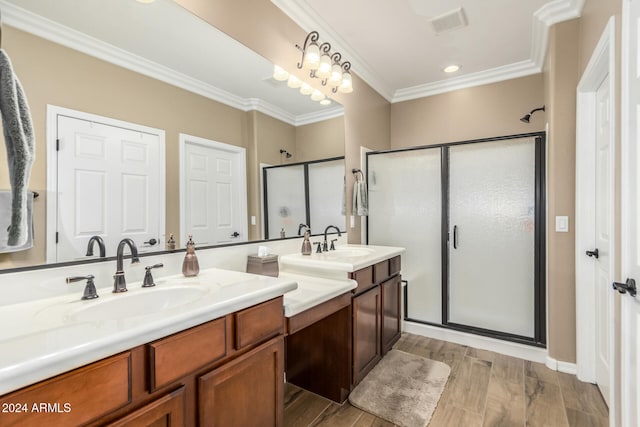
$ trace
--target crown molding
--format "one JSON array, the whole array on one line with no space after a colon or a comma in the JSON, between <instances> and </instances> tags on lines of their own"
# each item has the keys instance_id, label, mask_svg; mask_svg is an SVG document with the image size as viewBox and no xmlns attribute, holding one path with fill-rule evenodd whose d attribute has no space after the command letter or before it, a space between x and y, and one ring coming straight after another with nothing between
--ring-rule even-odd
<instances>
[{"instance_id":1,"label":"crown molding","mask_svg":"<svg viewBox=\"0 0 640 427\"><path fill-rule=\"evenodd\" d=\"M276 119L295 126L300 121L311 123L325 120L326 111L297 116L271 104L254 98L246 99L152 61L124 50L21 8L11 3L0 0L0 7L2 11L2 23L96 58L174 86L243 111L257 110Z\"/></svg>"},{"instance_id":2,"label":"crown molding","mask_svg":"<svg viewBox=\"0 0 640 427\"><path fill-rule=\"evenodd\" d=\"M540 73L541 69L538 65L529 60L525 60L520 62L479 72L417 86L397 90L392 100L392 103L401 102L435 95L476 86L484 85Z\"/></svg>"},{"instance_id":3,"label":"crown molding","mask_svg":"<svg viewBox=\"0 0 640 427\"><path fill-rule=\"evenodd\" d=\"M317 112L306 114L296 116L295 126L298 126L310 124L322 121L336 118L344 116L344 107L340 106L336 106Z\"/></svg>"},{"instance_id":4,"label":"crown molding","mask_svg":"<svg viewBox=\"0 0 640 427\"><path fill-rule=\"evenodd\" d=\"M541 72L546 54L549 28L556 23L579 17L586 0L556 0L546 4L533 14L532 43L529 59L515 63L471 74L416 86L399 89L394 91L377 77L371 67L350 47L349 43L339 37L326 22L310 13L311 9L305 0L270 0L303 29L308 32L315 29L320 32L322 41L326 40L340 47L347 57L353 58L352 63L354 72L382 96L392 103L440 94L446 92L525 76Z\"/></svg>"},{"instance_id":5,"label":"crown molding","mask_svg":"<svg viewBox=\"0 0 640 427\"><path fill-rule=\"evenodd\" d=\"M544 64L545 57L548 44L548 38L549 28L557 23L573 19L580 17L584 6L585 0L556 0L545 5L535 12L533 17L532 36L532 44L531 48L530 59L542 68Z\"/></svg>"}]
</instances>

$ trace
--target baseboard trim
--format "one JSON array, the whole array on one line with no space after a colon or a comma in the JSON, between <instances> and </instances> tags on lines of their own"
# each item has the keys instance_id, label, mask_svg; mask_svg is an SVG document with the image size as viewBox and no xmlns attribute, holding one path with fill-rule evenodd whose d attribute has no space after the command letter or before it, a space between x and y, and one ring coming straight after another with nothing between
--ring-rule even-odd
<instances>
[{"instance_id":1,"label":"baseboard trim","mask_svg":"<svg viewBox=\"0 0 640 427\"><path fill-rule=\"evenodd\" d=\"M547 356L545 363L546 366L550 369L569 374L577 375L577 365L574 363L559 361L551 357Z\"/></svg>"},{"instance_id":2,"label":"baseboard trim","mask_svg":"<svg viewBox=\"0 0 640 427\"><path fill-rule=\"evenodd\" d=\"M492 351L510 356L544 364L552 369L557 370L558 364L563 362L556 362L556 367L551 368L547 362L550 359L546 349L529 346L522 344L510 342L454 330L406 321L403 321L403 331L414 334L447 341L480 349Z\"/></svg>"}]
</instances>

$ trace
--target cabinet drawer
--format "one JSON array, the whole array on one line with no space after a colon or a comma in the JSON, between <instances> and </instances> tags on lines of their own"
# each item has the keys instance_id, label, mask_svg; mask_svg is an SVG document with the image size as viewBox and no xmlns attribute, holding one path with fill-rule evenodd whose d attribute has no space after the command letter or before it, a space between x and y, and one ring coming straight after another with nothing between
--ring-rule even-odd
<instances>
[{"instance_id":1,"label":"cabinet drawer","mask_svg":"<svg viewBox=\"0 0 640 427\"><path fill-rule=\"evenodd\" d=\"M225 357L227 353L226 346L226 318L221 318L159 340L149 344L149 365L150 373L149 378L151 391L168 384L177 379L207 364Z\"/></svg>"},{"instance_id":2,"label":"cabinet drawer","mask_svg":"<svg viewBox=\"0 0 640 427\"><path fill-rule=\"evenodd\" d=\"M383 281L389 277L389 260L385 260L374 265L374 283L379 283Z\"/></svg>"},{"instance_id":3,"label":"cabinet drawer","mask_svg":"<svg viewBox=\"0 0 640 427\"><path fill-rule=\"evenodd\" d=\"M357 281L358 284L356 288L352 291L354 294L358 294L372 287L374 283L373 276L373 266L370 266L357 271L350 274L350 278Z\"/></svg>"},{"instance_id":4,"label":"cabinet drawer","mask_svg":"<svg viewBox=\"0 0 640 427\"><path fill-rule=\"evenodd\" d=\"M26 412L0 413L0 423L4 426L31 426L80 425L113 411L131 402L131 356L129 351L61 375L2 397L0 401L3 407L10 405L27 405Z\"/></svg>"},{"instance_id":5,"label":"cabinet drawer","mask_svg":"<svg viewBox=\"0 0 640 427\"><path fill-rule=\"evenodd\" d=\"M279 297L274 299L238 312L235 315L235 348L239 350L248 346L265 341L284 332L284 320L283 297Z\"/></svg>"}]
</instances>

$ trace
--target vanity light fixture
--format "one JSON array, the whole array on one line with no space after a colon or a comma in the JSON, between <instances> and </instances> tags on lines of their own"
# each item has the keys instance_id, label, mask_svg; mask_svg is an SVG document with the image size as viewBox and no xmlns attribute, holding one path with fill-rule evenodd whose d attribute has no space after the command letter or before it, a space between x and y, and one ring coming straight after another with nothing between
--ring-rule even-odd
<instances>
[{"instance_id":1,"label":"vanity light fixture","mask_svg":"<svg viewBox=\"0 0 640 427\"><path fill-rule=\"evenodd\" d=\"M291 88L296 89L300 88L302 84L302 81L297 77L295 75L289 74L289 76L287 82L287 86Z\"/></svg>"},{"instance_id":2,"label":"vanity light fixture","mask_svg":"<svg viewBox=\"0 0 640 427\"><path fill-rule=\"evenodd\" d=\"M297 65L298 69L307 69L310 73L310 77L321 79L321 85L332 87L332 92L350 93L353 91L351 74L350 73L351 63L348 61L342 61L342 55L338 52L331 53L331 45L327 42L318 45L319 35L318 31L312 31L307 36L302 47L296 44L296 48L302 52L302 56L301 60Z\"/></svg>"}]
</instances>

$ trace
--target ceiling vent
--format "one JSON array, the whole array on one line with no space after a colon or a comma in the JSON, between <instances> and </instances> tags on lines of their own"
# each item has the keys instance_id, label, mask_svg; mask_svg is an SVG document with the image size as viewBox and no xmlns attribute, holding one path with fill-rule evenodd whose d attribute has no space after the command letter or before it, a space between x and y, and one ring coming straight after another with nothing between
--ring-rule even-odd
<instances>
[{"instance_id":1,"label":"ceiling vent","mask_svg":"<svg viewBox=\"0 0 640 427\"><path fill-rule=\"evenodd\" d=\"M451 11L433 18L430 21L436 34L438 35L443 33L462 28L468 25L464 11L461 7Z\"/></svg>"}]
</instances>

